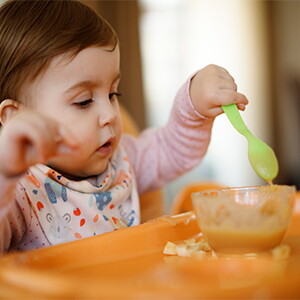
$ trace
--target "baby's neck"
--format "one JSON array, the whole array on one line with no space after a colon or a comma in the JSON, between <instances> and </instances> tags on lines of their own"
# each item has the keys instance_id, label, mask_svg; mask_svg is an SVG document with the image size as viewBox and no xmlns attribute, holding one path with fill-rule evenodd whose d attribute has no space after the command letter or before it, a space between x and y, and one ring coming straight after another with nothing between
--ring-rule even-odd
<instances>
[{"instance_id":1,"label":"baby's neck","mask_svg":"<svg viewBox=\"0 0 300 300\"><path fill-rule=\"evenodd\" d=\"M99 174L95 175L87 176L88 177L79 176L67 173L56 168L55 168L49 164L47 166L52 169L59 173L60 174L64 177L72 181L79 181L88 180L92 182L94 181Z\"/></svg>"}]
</instances>

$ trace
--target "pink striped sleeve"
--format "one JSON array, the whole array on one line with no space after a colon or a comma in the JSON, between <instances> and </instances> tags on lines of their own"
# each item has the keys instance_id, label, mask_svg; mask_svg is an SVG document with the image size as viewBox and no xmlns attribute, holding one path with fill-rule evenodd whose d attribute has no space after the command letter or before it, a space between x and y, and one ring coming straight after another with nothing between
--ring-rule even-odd
<instances>
[{"instance_id":1,"label":"pink striped sleeve","mask_svg":"<svg viewBox=\"0 0 300 300\"><path fill-rule=\"evenodd\" d=\"M196 112L189 96L189 92L190 78L178 92L168 121L165 127L157 129L152 128L144 130L138 138L128 135L123 136L122 143L135 170L140 194L152 190L159 188L198 165L206 152L210 141L211 131L213 119L203 117Z\"/></svg>"}]
</instances>

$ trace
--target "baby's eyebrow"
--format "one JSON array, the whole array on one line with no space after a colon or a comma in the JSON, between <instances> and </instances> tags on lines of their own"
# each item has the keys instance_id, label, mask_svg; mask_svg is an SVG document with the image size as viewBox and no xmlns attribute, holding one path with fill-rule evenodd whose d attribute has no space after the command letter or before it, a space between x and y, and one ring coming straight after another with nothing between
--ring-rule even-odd
<instances>
[{"instance_id":1,"label":"baby's eyebrow","mask_svg":"<svg viewBox=\"0 0 300 300\"><path fill-rule=\"evenodd\" d=\"M66 94L78 88L94 88L101 85L101 83L100 81L84 80L73 85L67 89L64 93L66 93ZM121 76L120 73L118 73L113 80L112 83L114 83L119 80Z\"/></svg>"},{"instance_id":2,"label":"baby's eyebrow","mask_svg":"<svg viewBox=\"0 0 300 300\"><path fill-rule=\"evenodd\" d=\"M100 83L99 82L97 83L93 81L87 80L83 80L85 81L81 81L73 85L67 89L64 93L66 93L66 94L78 88L84 87L85 88L92 88L96 86L96 85Z\"/></svg>"}]
</instances>

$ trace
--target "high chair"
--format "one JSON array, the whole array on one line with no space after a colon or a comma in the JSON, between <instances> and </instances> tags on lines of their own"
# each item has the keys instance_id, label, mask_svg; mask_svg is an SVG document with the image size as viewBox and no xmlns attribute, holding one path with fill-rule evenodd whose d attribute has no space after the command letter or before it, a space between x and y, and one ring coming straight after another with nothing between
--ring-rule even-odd
<instances>
[{"instance_id":1,"label":"high chair","mask_svg":"<svg viewBox=\"0 0 300 300\"><path fill-rule=\"evenodd\" d=\"M191 198L191 194L198 191L217 189L223 188L226 186L223 186L217 183L213 182L194 182L196 183L192 183L185 186L175 195L171 209L171 215L174 215L186 212L193 210L192 202Z\"/></svg>"},{"instance_id":2,"label":"high chair","mask_svg":"<svg viewBox=\"0 0 300 300\"><path fill-rule=\"evenodd\" d=\"M140 195L141 220L142 223L148 220L153 219L162 215L163 215L164 207L163 193L162 190L158 190L150 192ZM122 118L123 124L123 133L129 133L135 136L139 136L139 130L136 124L131 116L127 110L124 106L120 104L120 110Z\"/></svg>"}]
</instances>

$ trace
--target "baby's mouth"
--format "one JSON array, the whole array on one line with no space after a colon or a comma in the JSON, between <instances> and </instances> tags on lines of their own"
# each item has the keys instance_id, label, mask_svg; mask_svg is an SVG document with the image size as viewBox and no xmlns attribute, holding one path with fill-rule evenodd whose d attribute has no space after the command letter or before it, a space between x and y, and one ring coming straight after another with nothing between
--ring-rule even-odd
<instances>
[{"instance_id":1,"label":"baby's mouth","mask_svg":"<svg viewBox=\"0 0 300 300\"><path fill-rule=\"evenodd\" d=\"M105 147L107 147L111 145L111 142L107 142L100 147L100 148Z\"/></svg>"},{"instance_id":2,"label":"baby's mouth","mask_svg":"<svg viewBox=\"0 0 300 300\"><path fill-rule=\"evenodd\" d=\"M112 144L113 140L114 139L110 139L97 149L97 153L99 153L104 156L111 154L111 153L113 150Z\"/></svg>"}]
</instances>

